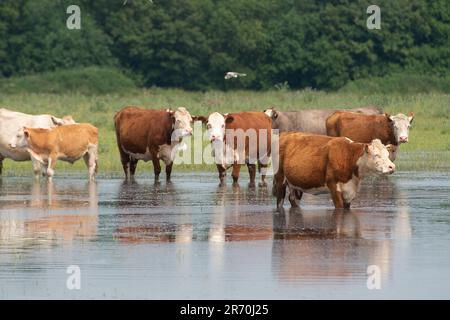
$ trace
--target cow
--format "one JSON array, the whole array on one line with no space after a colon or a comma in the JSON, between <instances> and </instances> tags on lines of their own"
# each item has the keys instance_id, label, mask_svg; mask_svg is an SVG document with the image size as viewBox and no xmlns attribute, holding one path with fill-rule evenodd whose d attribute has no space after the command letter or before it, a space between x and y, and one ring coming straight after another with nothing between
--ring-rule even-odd
<instances>
[{"instance_id":1,"label":"cow","mask_svg":"<svg viewBox=\"0 0 450 320\"><path fill-rule=\"evenodd\" d=\"M279 143L278 170L274 177L273 186L273 194L277 200L277 208L282 209L287 186L290 192L289 199L292 207L296 207L304 192L313 194L330 193L334 204L335 208L350 208L350 203L355 197L364 176L371 173L386 174L392 174L396 166L390 161L388 149L377 139L368 144L354 142L347 138L341 137L336 138L320 135L315 135L300 133L281 133Z\"/></svg>"},{"instance_id":2,"label":"cow","mask_svg":"<svg viewBox=\"0 0 450 320\"><path fill-rule=\"evenodd\" d=\"M374 139L379 139L384 145L390 145L388 148L390 152L390 159L394 161L400 144L409 142L409 130L414 117L412 112L407 116L401 113L394 116L388 114L376 115L369 115L357 113L341 111L337 111L330 116L326 121L327 135L337 137L346 137L356 142L368 143Z\"/></svg>"},{"instance_id":3,"label":"cow","mask_svg":"<svg viewBox=\"0 0 450 320\"><path fill-rule=\"evenodd\" d=\"M179 147L183 137L191 135L193 130L191 126L192 118L190 114L185 108L181 107L174 111L169 109L157 110L143 109L138 107L130 106L124 108L117 113L114 118L116 137L120 155L121 161L125 175L125 180L134 179L137 164L140 159L146 162L151 160L154 168L155 182L159 182L159 176L161 171L160 160L164 162L166 166L166 181L170 183L173 162L176 151Z\"/></svg>"},{"instance_id":4,"label":"cow","mask_svg":"<svg viewBox=\"0 0 450 320\"><path fill-rule=\"evenodd\" d=\"M10 148L26 148L34 162L38 162L45 167L45 173L51 181L53 175L57 160L73 163L83 157L89 171L89 179L93 181L98 168L98 129L90 124L85 123L81 124L73 124L44 129L42 128L29 128L25 127L19 131L17 135L10 144Z\"/></svg>"},{"instance_id":5,"label":"cow","mask_svg":"<svg viewBox=\"0 0 450 320\"><path fill-rule=\"evenodd\" d=\"M3 159L8 158L17 161L27 161L31 160L30 155L26 149L16 148L12 149L9 145L12 139L17 135L18 131L24 127L37 128L49 128L62 125L71 124L75 124L75 122L71 116L65 116L61 119L51 115L31 115L2 108L0 108L0 175L2 174L3 164ZM35 173L40 171L40 167L37 163L33 163Z\"/></svg>"},{"instance_id":6,"label":"cow","mask_svg":"<svg viewBox=\"0 0 450 320\"><path fill-rule=\"evenodd\" d=\"M246 164L248 168L250 179L250 186L255 186L256 170L256 163L258 163L258 170L261 174L261 186L266 185L265 179L268 162L271 151L271 137L272 125L271 120L264 112L243 112L224 114L214 112L208 116L208 118L201 116L193 118L207 123L208 134L213 147L213 151L221 185L225 184L226 169L232 166L232 174L233 182L236 186L239 178L241 165Z\"/></svg>"},{"instance_id":7,"label":"cow","mask_svg":"<svg viewBox=\"0 0 450 320\"><path fill-rule=\"evenodd\" d=\"M264 111L272 120L272 128L277 129L281 132L295 131L311 133L315 134L326 135L326 119L339 109L312 109L293 111L279 111L273 108L271 108ZM380 114L383 112L380 108L373 106L364 107L355 109L349 109L347 110L366 114Z\"/></svg>"}]
</instances>

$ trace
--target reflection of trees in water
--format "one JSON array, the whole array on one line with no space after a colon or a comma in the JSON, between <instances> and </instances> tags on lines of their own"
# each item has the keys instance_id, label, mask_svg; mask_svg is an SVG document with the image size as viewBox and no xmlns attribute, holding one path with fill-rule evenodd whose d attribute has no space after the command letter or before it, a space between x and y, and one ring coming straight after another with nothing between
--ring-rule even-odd
<instances>
[{"instance_id":1,"label":"reflection of trees in water","mask_svg":"<svg viewBox=\"0 0 450 320\"><path fill-rule=\"evenodd\" d=\"M62 182L58 183L31 181L22 181L18 183L14 181L11 185L4 183L0 185L1 202L0 229L0 246L11 246L18 247L50 244L55 241L64 243L72 241L77 238L84 240L89 240L96 237L98 224L98 209L97 186L94 182L72 183L66 184Z\"/></svg>"}]
</instances>

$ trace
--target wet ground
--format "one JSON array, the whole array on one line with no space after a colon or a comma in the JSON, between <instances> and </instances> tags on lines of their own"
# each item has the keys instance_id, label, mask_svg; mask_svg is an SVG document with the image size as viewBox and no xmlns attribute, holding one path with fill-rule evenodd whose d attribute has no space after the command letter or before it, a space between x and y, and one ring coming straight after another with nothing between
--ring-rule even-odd
<instances>
[{"instance_id":1,"label":"wet ground","mask_svg":"<svg viewBox=\"0 0 450 320\"><path fill-rule=\"evenodd\" d=\"M241 299L362 298L450 298L450 173L399 172L388 178L366 181L350 212L335 212L328 196L304 196L302 210L289 210L287 205L284 213L276 213L270 188L249 188L244 177L239 187L219 187L215 174L191 174L175 173L171 186L165 183L155 186L151 179L138 179L137 183L126 184L121 180L101 180L94 184L78 179L55 178L54 184L36 183L30 178L4 178L0 180L0 298L159 298L182 299L208 298ZM80 268L81 290L69 290L65 282L74 274L67 274L67 268L73 264Z\"/></svg>"}]
</instances>

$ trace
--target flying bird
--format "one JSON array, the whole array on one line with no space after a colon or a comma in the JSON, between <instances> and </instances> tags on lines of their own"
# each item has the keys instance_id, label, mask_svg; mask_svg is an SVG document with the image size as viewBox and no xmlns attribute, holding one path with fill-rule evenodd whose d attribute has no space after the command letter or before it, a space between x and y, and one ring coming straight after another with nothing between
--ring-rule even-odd
<instances>
[{"instance_id":1,"label":"flying bird","mask_svg":"<svg viewBox=\"0 0 450 320\"><path fill-rule=\"evenodd\" d=\"M224 78L227 80L232 78L245 77L246 75L245 73L229 72L226 73Z\"/></svg>"}]
</instances>

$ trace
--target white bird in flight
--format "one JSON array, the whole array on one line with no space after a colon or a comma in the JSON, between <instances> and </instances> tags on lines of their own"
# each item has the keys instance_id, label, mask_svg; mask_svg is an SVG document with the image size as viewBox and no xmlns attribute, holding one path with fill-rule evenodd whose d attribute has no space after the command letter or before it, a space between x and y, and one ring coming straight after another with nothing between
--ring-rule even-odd
<instances>
[{"instance_id":1,"label":"white bird in flight","mask_svg":"<svg viewBox=\"0 0 450 320\"><path fill-rule=\"evenodd\" d=\"M228 79L242 77L246 76L246 74L244 73L230 72L228 72L226 73L224 78L228 80Z\"/></svg>"}]
</instances>

